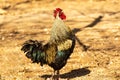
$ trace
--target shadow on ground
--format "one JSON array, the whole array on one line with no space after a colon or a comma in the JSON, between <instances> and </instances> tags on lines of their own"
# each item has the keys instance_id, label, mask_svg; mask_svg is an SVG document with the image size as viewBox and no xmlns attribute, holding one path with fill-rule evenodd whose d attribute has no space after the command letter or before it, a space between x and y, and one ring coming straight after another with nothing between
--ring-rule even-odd
<instances>
[{"instance_id":1,"label":"shadow on ground","mask_svg":"<svg viewBox=\"0 0 120 80\"><path fill-rule=\"evenodd\" d=\"M69 79L77 77L84 76L90 73L90 70L86 68L77 68L79 69L75 69L67 73L61 74L60 73L60 78L65 78ZM41 75L43 76L39 76L46 79L51 77L53 75Z\"/></svg>"},{"instance_id":2,"label":"shadow on ground","mask_svg":"<svg viewBox=\"0 0 120 80\"><path fill-rule=\"evenodd\" d=\"M80 29L81 28L75 28L71 31L75 34L76 34L76 33L81 31L88 27L92 27L91 28L98 24L98 23L102 21L102 18L105 16L97 16L99 17L95 18L95 20L89 24L84 27ZM76 40L81 47L82 45L83 51L87 51L90 46L86 46L85 44L81 42L79 38L76 36L75 36Z\"/></svg>"}]
</instances>

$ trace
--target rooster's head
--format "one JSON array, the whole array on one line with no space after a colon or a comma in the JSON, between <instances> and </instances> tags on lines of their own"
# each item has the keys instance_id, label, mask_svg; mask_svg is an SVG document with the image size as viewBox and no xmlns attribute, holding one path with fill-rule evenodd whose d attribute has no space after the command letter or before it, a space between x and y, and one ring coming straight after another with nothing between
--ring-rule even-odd
<instances>
[{"instance_id":1,"label":"rooster's head","mask_svg":"<svg viewBox=\"0 0 120 80\"><path fill-rule=\"evenodd\" d=\"M58 15L62 20L66 19L66 15L62 12L62 9L58 8L57 7L54 11L54 17L56 18Z\"/></svg>"}]
</instances>

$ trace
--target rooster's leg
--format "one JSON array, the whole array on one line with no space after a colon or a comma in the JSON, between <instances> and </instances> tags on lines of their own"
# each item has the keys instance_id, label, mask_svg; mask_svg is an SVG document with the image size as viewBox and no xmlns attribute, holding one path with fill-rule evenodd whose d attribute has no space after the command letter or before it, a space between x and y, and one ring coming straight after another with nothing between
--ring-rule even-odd
<instances>
[{"instance_id":1,"label":"rooster's leg","mask_svg":"<svg viewBox=\"0 0 120 80\"><path fill-rule=\"evenodd\" d=\"M54 73L52 75L52 80L54 80L56 70L54 70Z\"/></svg>"},{"instance_id":2,"label":"rooster's leg","mask_svg":"<svg viewBox=\"0 0 120 80\"><path fill-rule=\"evenodd\" d=\"M59 70L57 70L57 80L59 80L60 75L59 74Z\"/></svg>"},{"instance_id":3,"label":"rooster's leg","mask_svg":"<svg viewBox=\"0 0 120 80\"><path fill-rule=\"evenodd\" d=\"M59 70L56 71L55 69L54 72L52 75L52 80L59 80Z\"/></svg>"}]
</instances>

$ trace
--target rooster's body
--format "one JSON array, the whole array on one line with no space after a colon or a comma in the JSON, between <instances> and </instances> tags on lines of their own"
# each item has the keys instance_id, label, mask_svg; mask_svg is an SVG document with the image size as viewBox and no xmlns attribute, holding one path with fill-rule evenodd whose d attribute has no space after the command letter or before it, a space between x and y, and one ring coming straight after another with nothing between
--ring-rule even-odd
<instances>
[{"instance_id":1,"label":"rooster's body","mask_svg":"<svg viewBox=\"0 0 120 80\"><path fill-rule=\"evenodd\" d=\"M50 39L47 44L44 44L43 46L42 42L41 42L34 40L29 40L24 43L21 50L22 50L27 54L25 55L33 61L33 62L40 63L41 65L41 66L45 64L47 64L53 68L54 70L59 72L60 69L66 64L67 60L71 54L71 52L72 54L74 49L75 43L75 39L74 35L69 27L66 26L63 21L58 14L57 16L56 14L56 18L52 28L51 33Z\"/></svg>"}]
</instances>

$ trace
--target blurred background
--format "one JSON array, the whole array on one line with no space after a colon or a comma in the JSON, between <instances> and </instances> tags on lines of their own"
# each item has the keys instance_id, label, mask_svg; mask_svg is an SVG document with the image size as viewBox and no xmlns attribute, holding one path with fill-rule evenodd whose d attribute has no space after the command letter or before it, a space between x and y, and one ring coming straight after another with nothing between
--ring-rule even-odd
<instances>
[{"instance_id":1,"label":"blurred background","mask_svg":"<svg viewBox=\"0 0 120 80\"><path fill-rule=\"evenodd\" d=\"M74 31L76 36L77 36L77 41L74 53L73 53L68 61L67 65L62 69L61 70L61 76L60 80L65 80L69 78L71 80L119 80L120 78L120 43L120 0L0 0L0 64L0 80L44 80L48 78L49 79L51 75L52 71L52 70L49 66L45 66L42 68L37 64L32 64L30 60L26 58L22 51L20 50L23 43L25 41L29 39L33 39L40 40L44 41L46 43L50 36L50 32L53 22L54 22L53 11L56 8L62 8L67 17L68 18L64 21L66 25L67 25ZM81 43L89 47L86 51L82 51Z\"/></svg>"}]
</instances>

